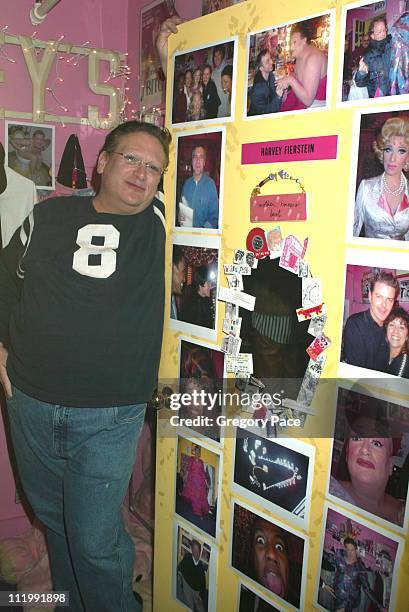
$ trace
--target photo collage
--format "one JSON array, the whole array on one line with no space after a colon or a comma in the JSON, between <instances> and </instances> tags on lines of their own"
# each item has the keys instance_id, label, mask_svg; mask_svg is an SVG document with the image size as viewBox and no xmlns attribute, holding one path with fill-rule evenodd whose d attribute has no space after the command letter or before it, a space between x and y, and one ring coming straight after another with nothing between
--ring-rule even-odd
<instances>
[{"instance_id":1,"label":"photo collage","mask_svg":"<svg viewBox=\"0 0 409 612\"><path fill-rule=\"evenodd\" d=\"M409 5L399 0L367 2L344 3L341 16L333 8L289 22L265 23L262 29L246 29L245 74L241 74L244 37L235 35L198 47L181 44L171 56L170 120L175 148L175 165L172 182L171 288L167 295L173 362L177 361L178 395L200 397L199 401L178 407L180 427L173 439L173 598L190 610L215 611L220 591L220 566L228 567L238 583L235 612L315 609L337 611L396 610L400 566L408 530L409 434L409 262L406 244L409 240ZM339 160L341 153L348 163L348 197L344 204L346 231L342 238L345 256L338 314L328 307L330 290L315 264L317 246L304 223L314 220L314 203L309 186L289 162ZM306 428L316 414L316 393L329 365L337 384L330 408L329 459L319 448L325 436L288 432L279 422L295 418ZM315 126L316 137L275 140L274 126L291 115ZM225 424L231 408L223 399L227 387L255 400L240 410L255 425ZM237 217L246 229L240 243L225 213L236 205L231 195L234 188L251 192L247 220L237 204ZM350 141L334 130L318 132L319 116L339 110L351 116ZM242 142L235 124L256 126L265 125L264 142ZM318 472L325 490L322 496L316 492ZM264 393L281 401L269 404L259 397ZM229 174L234 163L237 186ZM241 152L241 160L232 146L232 140ZM319 517L313 505L322 504Z\"/></svg>"}]
</instances>

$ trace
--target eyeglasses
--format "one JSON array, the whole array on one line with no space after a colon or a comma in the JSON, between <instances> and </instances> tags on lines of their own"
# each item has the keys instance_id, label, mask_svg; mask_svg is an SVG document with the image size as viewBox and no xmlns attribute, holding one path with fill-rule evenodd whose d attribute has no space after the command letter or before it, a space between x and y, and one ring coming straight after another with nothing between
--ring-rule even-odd
<instances>
[{"instance_id":1,"label":"eyeglasses","mask_svg":"<svg viewBox=\"0 0 409 612\"><path fill-rule=\"evenodd\" d=\"M153 177L157 177L166 172L167 168L162 168L157 166L151 162L145 162L140 158L132 154L118 152L116 151L111 151L111 152L122 156L126 163L127 164L135 168L144 167L146 171L149 175Z\"/></svg>"}]
</instances>

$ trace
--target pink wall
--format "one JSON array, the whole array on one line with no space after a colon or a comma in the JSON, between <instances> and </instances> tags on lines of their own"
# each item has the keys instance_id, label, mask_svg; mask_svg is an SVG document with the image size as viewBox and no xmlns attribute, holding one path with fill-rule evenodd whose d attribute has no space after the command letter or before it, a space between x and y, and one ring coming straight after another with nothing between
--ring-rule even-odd
<instances>
[{"instance_id":1,"label":"pink wall","mask_svg":"<svg viewBox=\"0 0 409 612\"><path fill-rule=\"evenodd\" d=\"M31 36L36 31L36 38L46 41L56 40L63 34L65 42L81 45L86 41L90 41L90 47L106 48L126 53L128 40L128 0L117 0L113 3L109 0L62 0L49 14L41 25L33 27L29 19L29 12L35 0L18 0L18 11L15 2L1 1L0 29L8 25L7 33L18 35ZM87 117L87 104L96 104L101 110L101 114L106 114L108 110L106 96L95 95L88 87L87 59L82 59L76 67L63 61L58 61L58 72L64 80L63 84L56 81L55 63L51 69L47 84L68 109L67 115ZM8 110L27 112L32 112L32 91L31 80L23 58L21 48L7 43L6 48L8 54L17 61L14 65L0 56L0 69L4 70L5 81L0 84L1 106ZM105 131L68 123L65 127L56 123L56 173L66 141L71 133L76 133L80 141L88 176L90 176L96 156L105 136ZM46 108L50 113L64 116L64 112L60 110L50 94L46 93ZM4 142L4 121L0 120L0 139Z\"/></svg>"},{"instance_id":2,"label":"pink wall","mask_svg":"<svg viewBox=\"0 0 409 612\"><path fill-rule=\"evenodd\" d=\"M350 315L369 309L369 301L363 302L362 299L362 280L363 274L373 271L372 267L347 264L345 298L349 300L349 307L344 314L345 319ZM381 271L390 272L396 275L397 273L396 269L382 268ZM409 311L409 306L408 302L401 302L400 304L404 309ZM404 274L401 272L398 276L398 278L407 278L409 274Z\"/></svg>"},{"instance_id":3,"label":"pink wall","mask_svg":"<svg viewBox=\"0 0 409 612\"><path fill-rule=\"evenodd\" d=\"M381 14L379 11L375 13L373 9L374 3L372 5L368 5L368 8L358 8L349 10L347 14L346 29L346 33L352 31L353 20L357 19L365 21L370 20L374 17ZM390 27L394 23L401 13L400 12L400 0L387 0L386 13L388 26Z\"/></svg>"}]
</instances>

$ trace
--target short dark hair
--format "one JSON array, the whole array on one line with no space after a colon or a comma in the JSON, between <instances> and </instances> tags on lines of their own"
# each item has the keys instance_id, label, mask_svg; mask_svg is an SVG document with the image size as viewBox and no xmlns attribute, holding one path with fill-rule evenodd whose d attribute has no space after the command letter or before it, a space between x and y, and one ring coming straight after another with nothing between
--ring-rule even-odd
<instances>
[{"instance_id":1,"label":"short dark hair","mask_svg":"<svg viewBox=\"0 0 409 612\"><path fill-rule=\"evenodd\" d=\"M374 27L375 23L379 22L383 22L386 28L387 28L387 21L386 16L382 15L376 17L374 17L371 22L369 28L369 32L367 32L371 35L374 31Z\"/></svg>"},{"instance_id":2,"label":"short dark hair","mask_svg":"<svg viewBox=\"0 0 409 612\"><path fill-rule=\"evenodd\" d=\"M180 246L176 245L173 246L172 260L172 264L176 266L178 265L183 258L185 258L183 251Z\"/></svg>"},{"instance_id":3,"label":"short dark hair","mask_svg":"<svg viewBox=\"0 0 409 612\"><path fill-rule=\"evenodd\" d=\"M213 71L211 66L209 65L211 64L205 64L203 67L202 74L207 67L209 69L211 74L212 74Z\"/></svg>"},{"instance_id":4,"label":"short dark hair","mask_svg":"<svg viewBox=\"0 0 409 612\"><path fill-rule=\"evenodd\" d=\"M264 48L262 49L261 49L256 58L256 65L259 67L261 63L262 58L268 53L270 53L269 49L268 48Z\"/></svg>"},{"instance_id":5,"label":"short dark hair","mask_svg":"<svg viewBox=\"0 0 409 612\"><path fill-rule=\"evenodd\" d=\"M232 76L233 68L231 64L227 64L223 69L221 75L221 77L225 76L229 76L232 80Z\"/></svg>"},{"instance_id":6,"label":"short dark hair","mask_svg":"<svg viewBox=\"0 0 409 612\"><path fill-rule=\"evenodd\" d=\"M217 52L218 52L222 55L222 59L224 59L225 55L225 49L224 45L218 45L214 47L212 57L214 63L214 57L216 53Z\"/></svg>"},{"instance_id":7,"label":"short dark hair","mask_svg":"<svg viewBox=\"0 0 409 612\"><path fill-rule=\"evenodd\" d=\"M344 548L346 544L352 544L357 550L357 545L355 541L355 540L350 537L346 537L343 542Z\"/></svg>"},{"instance_id":8,"label":"short dark hair","mask_svg":"<svg viewBox=\"0 0 409 612\"><path fill-rule=\"evenodd\" d=\"M206 147L202 144L198 144L194 146L192 150L192 155L193 157L193 153L199 148L202 148L204 150L206 157L207 155L207 151Z\"/></svg>"},{"instance_id":9,"label":"short dark hair","mask_svg":"<svg viewBox=\"0 0 409 612\"><path fill-rule=\"evenodd\" d=\"M203 286L208 280L208 271L207 266L203 265L196 268L195 269L193 274L193 278L192 285L198 290L199 286Z\"/></svg>"},{"instance_id":10,"label":"short dark hair","mask_svg":"<svg viewBox=\"0 0 409 612\"><path fill-rule=\"evenodd\" d=\"M42 135L45 139L45 134L43 130L42 129L38 129L34 131L32 135L33 139L36 135Z\"/></svg>"},{"instance_id":11,"label":"short dark hair","mask_svg":"<svg viewBox=\"0 0 409 612\"><path fill-rule=\"evenodd\" d=\"M395 289L395 300L400 290L400 285L398 280L394 274L382 270L372 275L370 282L370 290L372 294L374 287L377 282L382 283Z\"/></svg>"},{"instance_id":12,"label":"short dark hair","mask_svg":"<svg viewBox=\"0 0 409 612\"><path fill-rule=\"evenodd\" d=\"M299 33L301 38L305 38L307 40L307 44L310 44L313 36L313 30L310 22L308 21L296 23L291 26L290 36L296 33Z\"/></svg>"},{"instance_id":13,"label":"short dark hair","mask_svg":"<svg viewBox=\"0 0 409 612\"><path fill-rule=\"evenodd\" d=\"M165 156L165 169L169 163L169 149L172 138L170 133L167 129L156 126L150 123L134 120L130 120L119 125L115 128L107 135L103 146L100 151L101 154L104 150L108 153L112 153L117 147L121 138L127 135L140 132L145 133L156 138L161 145Z\"/></svg>"}]
</instances>

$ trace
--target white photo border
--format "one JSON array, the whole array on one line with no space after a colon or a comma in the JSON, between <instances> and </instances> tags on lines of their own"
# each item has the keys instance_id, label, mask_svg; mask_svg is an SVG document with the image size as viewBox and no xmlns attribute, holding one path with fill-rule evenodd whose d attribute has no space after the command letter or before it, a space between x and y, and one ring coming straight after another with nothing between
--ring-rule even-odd
<instances>
[{"instance_id":1,"label":"white photo border","mask_svg":"<svg viewBox=\"0 0 409 612\"><path fill-rule=\"evenodd\" d=\"M175 234L171 243L173 256L173 246L189 246L193 247L215 249L218 251L217 273L217 282L215 294L216 295L215 306L215 327L212 329L197 325L188 323L177 319L172 319L169 313L169 324L171 329L190 334L213 341L217 341L218 325L218 304L217 295L220 284L220 264L221 242L221 237L217 236ZM169 306L172 298L172 294L170 289Z\"/></svg>"},{"instance_id":2,"label":"white photo border","mask_svg":"<svg viewBox=\"0 0 409 612\"><path fill-rule=\"evenodd\" d=\"M395 393L407 394L407 380L398 377L391 374L379 371L348 364L341 361L342 340L344 327L345 298L347 270L347 265L363 266L396 269L409 271L408 259L406 253L396 251L368 250L353 248L346 248L342 300L342 315L340 323L340 342L338 356L338 377L346 379L371 379L371 382L376 380L383 388Z\"/></svg>"},{"instance_id":3,"label":"white photo border","mask_svg":"<svg viewBox=\"0 0 409 612\"><path fill-rule=\"evenodd\" d=\"M349 381L337 381L336 386L337 392L334 401L333 426L332 430L333 434L330 440L330 449L329 462L327 474L326 497L332 502L340 506L344 507L348 510L376 522L376 523L403 535L407 533L409 522L409 491L408 489L406 500L403 525L402 527L367 511L336 496L330 493L330 487L331 469L333 454L338 403L339 389L356 392L368 396L369 390L355 382ZM409 399L406 401L385 395L376 389L372 396L385 402L395 403L409 409Z\"/></svg>"},{"instance_id":4,"label":"white photo border","mask_svg":"<svg viewBox=\"0 0 409 612\"><path fill-rule=\"evenodd\" d=\"M314 591L313 604L320 610L327 612L329 611L318 603L318 597L320 581L326 527L328 518L328 512L330 509L354 521L363 525L370 530L379 532L385 537L390 539L398 544L394 567L391 591L390 603L388 612L392 612L395 608L397 585L397 579L401 562L404 540L400 537L385 530L380 526L368 522L368 521L345 509L332 504L326 501L323 510L323 517L321 537L319 550L320 554L318 558L318 563L317 580Z\"/></svg>"},{"instance_id":5,"label":"white photo border","mask_svg":"<svg viewBox=\"0 0 409 612\"><path fill-rule=\"evenodd\" d=\"M363 106L367 108L369 103L370 106L375 105L387 104L391 101L399 101L404 102L409 100L409 94L399 94L391 96L384 96L376 98L371 98L359 100L342 101L343 71L344 67L344 61L343 63L345 41L347 13L348 11L373 4L376 4L377 0L370 2L367 0L359 0L358 2L347 4L342 7L341 24L341 31L339 47L339 56L338 81L336 100L336 107L337 109L341 108Z\"/></svg>"},{"instance_id":6,"label":"white photo border","mask_svg":"<svg viewBox=\"0 0 409 612\"><path fill-rule=\"evenodd\" d=\"M203 438L199 438L191 435L188 435L184 433L178 433L177 438L174 466L175 481L173 507L175 518L181 519L198 531L206 540L206 538L210 540L215 544L219 540L221 532L220 524L221 508L220 500L222 499L222 482L223 470L222 472L223 455L222 450L213 447L205 442ZM178 458L179 446L179 439L181 438L188 441L192 444L203 447L210 452L218 456L218 472L217 501L218 499L215 523L215 536L213 536L181 515L176 512L176 488L177 484L176 479Z\"/></svg>"},{"instance_id":7,"label":"white photo border","mask_svg":"<svg viewBox=\"0 0 409 612\"><path fill-rule=\"evenodd\" d=\"M372 108L356 109L354 112L352 138L352 144L350 172L350 177L348 201L347 232L347 241L360 246L374 246L381 247L390 245L390 246L409 249L409 241L404 241L389 239L358 237L353 236L353 230L356 194L356 183L358 163L358 156L360 137L361 120L363 115L377 114L391 112L407 111L409 120L409 109L407 104L401 104L397 105L378 108Z\"/></svg>"},{"instance_id":8,"label":"white photo border","mask_svg":"<svg viewBox=\"0 0 409 612\"><path fill-rule=\"evenodd\" d=\"M259 589L269 601L269 597L274 606L276 599L282 605L283 603L292 610L304 610L307 573L309 552L309 537L279 520L274 516L270 516L264 512L235 497L231 497L230 528L230 538L228 566L235 574L248 581L253 586ZM236 568L232 565L233 545L234 511L235 505L238 505L267 521L275 524L284 530L300 538L304 541L303 561L302 566L300 592L300 604L298 608L294 606L286 600L273 593Z\"/></svg>"},{"instance_id":9,"label":"white photo border","mask_svg":"<svg viewBox=\"0 0 409 612\"><path fill-rule=\"evenodd\" d=\"M226 367L226 354L221 350L219 345L215 345L205 341L201 341L187 336L179 336L178 353L178 381L180 384L181 354L182 342L187 342L195 345L199 347L207 348L217 351L223 355L223 393L226 389L227 372ZM203 439L220 448L224 447L224 439L225 425L220 425L220 442L202 434L186 426L180 426L181 431L186 432L187 437L194 436L201 440ZM225 415L225 408L224 403L222 403L221 410L221 414Z\"/></svg>"},{"instance_id":10,"label":"white photo border","mask_svg":"<svg viewBox=\"0 0 409 612\"><path fill-rule=\"evenodd\" d=\"M194 529L191 524L184 520L175 518L173 522L173 535L172 558L172 596L175 601L185 609L188 610L190 609L177 598L177 593L176 589L177 581L178 551L178 540L179 528L183 529L194 537L203 544L206 543L210 549L210 557L208 567L208 583L209 587L208 592L208 612L216 610L217 580L217 547L208 537L204 538L202 533Z\"/></svg>"},{"instance_id":11,"label":"white photo border","mask_svg":"<svg viewBox=\"0 0 409 612\"><path fill-rule=\"evenodd\" d=\"M297 527L302 529L308 532L310 518L312 487L312 483L314 475L315 447L298 439L292 438L270 438L260 435L269 442L276 443L282 446L305 456L309 459L307 475L307 479L305 501L305 516L301 518L279 506L269 501L246 488L236 483L234 479L237 441L241 438L237 438L237 427L235 427L235 431L232 464L231 481L231 491L253 503L259 504L276 516L292 523Z\"/></svg>"},{"instance_id":12,"label":"white photo border","mask_svg":"<svg viewBox=\"0 0 409 612\"><path fill-rule=\"evenodd\" d=\"M16 120L6 120L5 123L5 165L9 167L8 161L9 151L8 153L9 145L9 128L12 126L24 126L32 128L36 128L42 130L51 130L51 186L38 185L34 183L37 190L51 191L55 190L56 186L55 154L55 125L29 122Z\"/></svg>"},{"instance_id":13,"label":"white photo border","mask_svg":"<svg viewBox=\"0 0 409 612\"><path fill-rule=\"evenodd\" d=\"M332 8L322 12L284 22L277 25L267 26L247 34L246 45L246 68L243 99L243 115L242 120L249 121L268 118L281 117L307 112L309 113L326 111L330 110L330 100L332 99L333 91L334 53L335 25L336 25L335 14L335 9ZM294 110L281 112L261 114L252 116L247 115L248 76L249 64L250 37L260 33L306 21L318 17L324 16L329 14L330 20L330 34L328 48L327 80L326 97L326 104L322 106L318 107Z\"/></svg>"},{"instance_id":14,"label":"white photo border","mask_svg":"<svg viewBox=\"0 0 409 612\"><path fill-rule=\"evenodd\" d=\"M178 49L172 54L171 63L172 70L171 71L172 79L171 79L169 111L169 124L172 129L189 128L193 129L197 126L199 129L203 126L225 123L229 123L234 121L235 111L235 102L237 87L237 66L238 44L238 34L228 38L218 40L186 49ZM203 49L217 47L215 46L225 44L233 41L233 64L231 103L231 111L229 117L225 117L206 119L195 121L189 121L177 123L173 123L172 117L173 113L173 105L175 78L175 60L177 56L184 55Z\"/></svg>"},{"instance_id":15,"label":"white photo border","mask_svg":"<svg viewBox=\"0 0 409 612\"><path fill-rule=\"evenodd\" d=\"M222 234L222 216L223 210L224 188L225 155L226 139L226 126L220 126L218 127L212 127L196 130L192 130L176 133L175 156L176 163L174 185L174 201L173 222L172 229L175 234L198 233L202 233L219 235ZM177 201L176 203L177 190L178 170L177 166L179 150L179 140L188 136L196 136L200 137L201 134L215 133L220 131L221 135L220 172L219 205L218 228L208 228L182 227L176 226L176 213Z\"/></svg>"}]
</instances>

